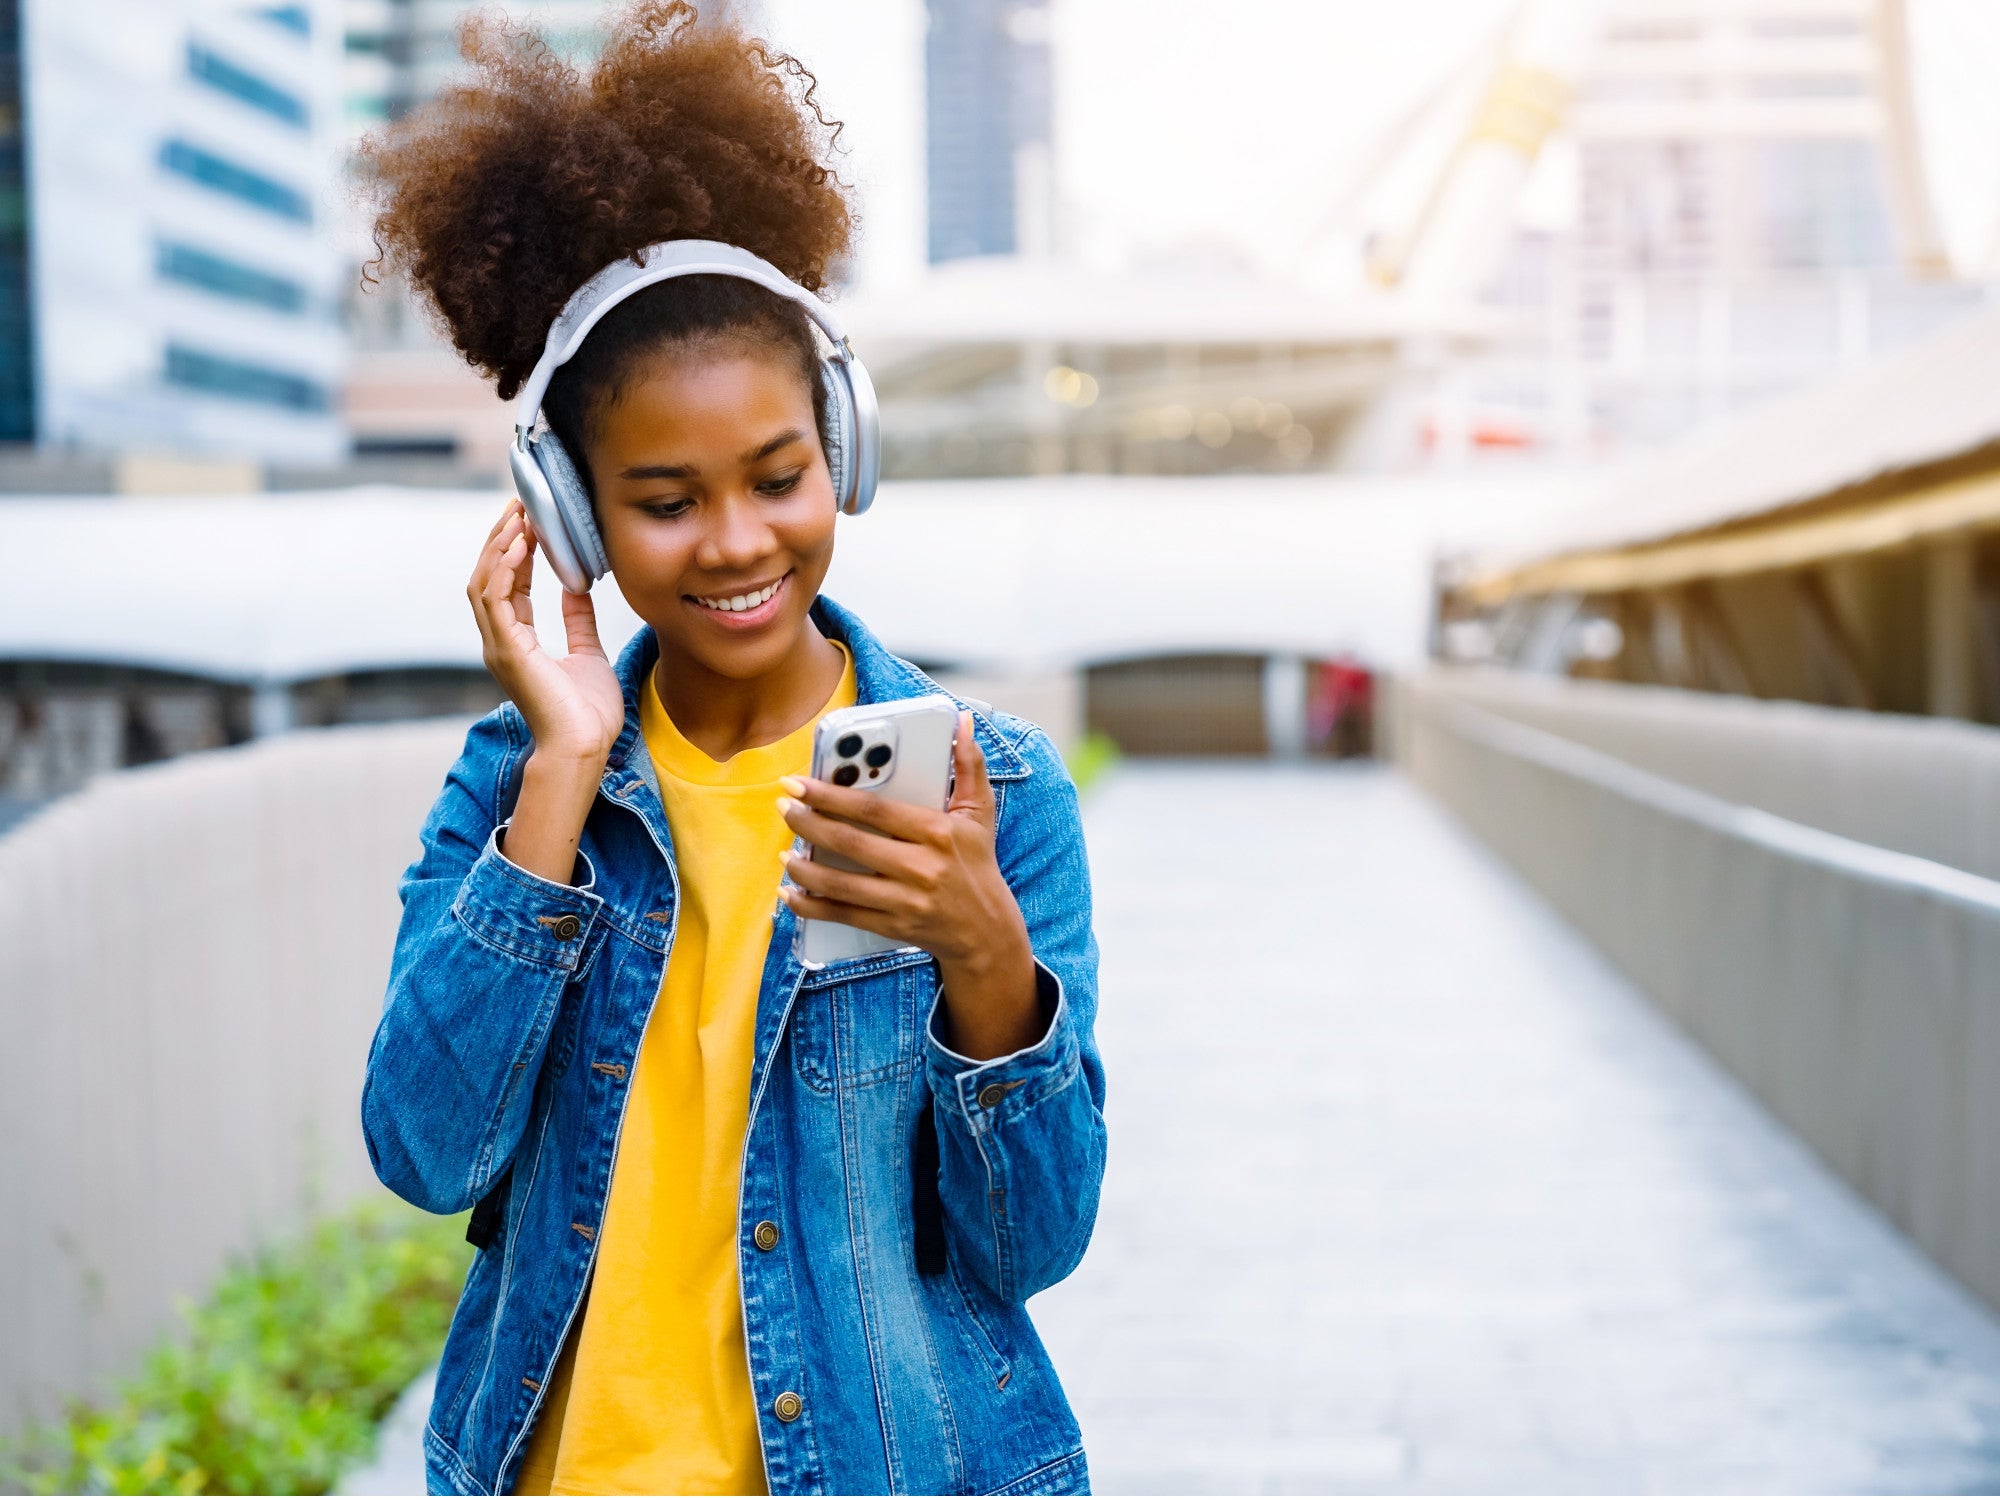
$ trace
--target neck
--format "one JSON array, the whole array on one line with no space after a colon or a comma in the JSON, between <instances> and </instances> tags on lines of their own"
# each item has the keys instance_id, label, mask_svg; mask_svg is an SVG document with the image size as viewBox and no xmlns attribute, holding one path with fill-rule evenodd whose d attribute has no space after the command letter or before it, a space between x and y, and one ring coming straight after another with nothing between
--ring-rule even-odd
<instances>
[{"instance_id":1,"label":"neck","mask_svg":"<svg viewBox=\"0 0 2000 1500\"><path fill-rule=\"evenodd\" d=\"M726 677L716 673L662 639L660 655L653 672L653 684L664 708L681 734L711 759L724 761L745 750L778 741L810 721L837 688L845 665L841 653L809 617L794 646L771 671L753 678Z\"/></svg>"}]
</instances>

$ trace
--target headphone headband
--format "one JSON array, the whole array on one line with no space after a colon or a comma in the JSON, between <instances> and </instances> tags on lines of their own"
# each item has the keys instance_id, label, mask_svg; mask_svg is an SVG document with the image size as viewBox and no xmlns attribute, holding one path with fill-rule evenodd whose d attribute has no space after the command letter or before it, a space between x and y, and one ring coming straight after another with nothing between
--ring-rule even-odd
<instances>
[{"instance_id":1,"label":"headphone headband","mask_svg":"<svg viewBox=\"0 0 2000 1500\"><path fill-rule=\"evenodd\" d=\"M509 463L518 493L534 523L544 552L566 590L582 594L610 568L586 481L555 432L531 436L553 373L574 355L603 316L624 299L649 286L680 275L719 274L749 280L804 309L830 343L833 352L818 356L818 384L825 397L822 437L836 501L843 514L861 514L873 503L880 460L878 412L873 386L863 364L851 354L841 322L826 304L762 259L735 246L713 241L680 240L657 243L600 271L575 292L549 330L543 354L519 394Z\"/></svg>"},{"instance_id":2,"label":"headphone headband","mask_svg":"<svg viewBox=\"0 0 2000 1500\"><path fill-rule=\"evenodd\" d=\"M633 258L624 258L601 270L574 293L549 329L543 354L517 397L516 430L525 436L537 420L545 393L557 369L575 355L596 323L616 305L646 287L683 275L718 274L749 280L803 308L834 346L836 360L850 360L844 327L830 306L765 260L737 246L711 240L671 240L647 246Z\"/></svg>"}]
</instances>

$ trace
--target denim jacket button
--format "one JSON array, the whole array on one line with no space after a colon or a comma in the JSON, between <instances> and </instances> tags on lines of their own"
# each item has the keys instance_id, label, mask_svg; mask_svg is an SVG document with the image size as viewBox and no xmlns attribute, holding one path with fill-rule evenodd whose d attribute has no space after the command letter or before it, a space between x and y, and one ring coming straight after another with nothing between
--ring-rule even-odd
<instances>
[{"instance_id":1,"label":"denim jacket button","mask_svg":"<svg viewBox=\"0 0 2000 1500\"><path fill-rule=\"evenodd\" d=\"M990 1110L996 1108L1004 1099L1008 1091L1004 1085L996 1082L987 1085L978 1092L977 1101L981 1107Z\"/></svg>"},{"instance_id":2,"label":"denim jacket button","mask_svg":"<svg viewBox=\"0 0 2000 1500\"><path fill-rule=\"evenodd\" d=\"M551 925L551 932L560 941L567 942L574 939L581 930L581 921L573 914L562 914Z\"/></svg>"},{"instance_id":3,"label":"denim jacket button","mask_svg":"<svg viewBox=\"0 0 2000 1500\"><path fill-rule=\"evenodd\" d=\"M753 1242L758 1250L767 1252L775 1248L779 1241L780 1233L777 1225L773 1221L765 1220L758 1223L753 1230Z\"/></svg>"},{"instance_id":4,"label":"denim jacket button","mask_svg":"<svg viewBox=\"0 0 2000 1500\"><path fill-rule=\"evenodd\" d=\"M802 1414L803 1406L802 1398L793 1392L788 1391L780 1394L773 1403L774 1413L781 1422L790 1423L796 1420Z\"/></svg>"}]
</instances>

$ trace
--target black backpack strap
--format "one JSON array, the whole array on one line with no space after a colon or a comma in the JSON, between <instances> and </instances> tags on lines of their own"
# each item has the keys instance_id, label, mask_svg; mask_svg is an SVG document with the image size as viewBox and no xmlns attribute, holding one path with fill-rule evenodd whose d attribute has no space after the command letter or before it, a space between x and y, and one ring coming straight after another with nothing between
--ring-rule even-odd
<instances>
[{"instance_id":1,"label":"black backpack strap","mask_svg":"<svg viewBox=\"0 0 2000 1500\"><path fill-rule=\"evenodd\" d=\"M926 1089L921 1101L911 1153L912 1185L912 1214L916 1268L922 1276L941 1275L947 1268L945 1233L939 1184L940 1156L932 1096Z\"/></svg>"},{"instance_id":2,"label":"black backpack strap","mask_svg":"<svg viewBox=\"0 0 2000 1500\"><path fill-rule=\"evenodd\" d=\"M475 1206L468 1221L465 1238L468 1243L483 1251L493 1243L504 1221L506 1197L511 1185L511 1165Z\"/></svg>"}]
</instances>

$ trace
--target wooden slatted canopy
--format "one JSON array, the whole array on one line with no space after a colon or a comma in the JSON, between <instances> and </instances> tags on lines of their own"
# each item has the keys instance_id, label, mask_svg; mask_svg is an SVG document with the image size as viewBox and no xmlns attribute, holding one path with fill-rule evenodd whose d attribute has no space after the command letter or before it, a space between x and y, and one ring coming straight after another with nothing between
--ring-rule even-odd
<instances>
[{"instance_id":1,"label":"wooden slatted canopy","mask_svg":"<svg viewBox=\"0 0 2000 1500\"><path fill-rule=\"evenodd\" d=\"M1667 540L1651 545L1565 555L1468 578L1458 591L1473 603L1494 604L1515 596L1566 593L1592 595L1674 587L1701 581L1810 566L2000 526L2000 472L1987 472L1823 514L1813 514L1723 533ZM2000 453L1993 464L2000 471Z\"/></svg>"},{"instance_id":2,"label":"wooden slatted canopy","mask_svg":"<svg viewBox=\"0 0 2000 1500\"><path fill-rule=\"evenodd\" d=\"M1456 570L1451 592L1475 608L1555 593L1600 594L1662 588L1822 563L2000 525L2000 308L1986 308L1890 359L1775 405L1665 455L1635 481L1619 485L1577 514L1508 548L1463 561Z\"/></svg>"}]
</instances>

